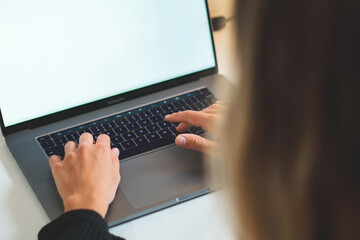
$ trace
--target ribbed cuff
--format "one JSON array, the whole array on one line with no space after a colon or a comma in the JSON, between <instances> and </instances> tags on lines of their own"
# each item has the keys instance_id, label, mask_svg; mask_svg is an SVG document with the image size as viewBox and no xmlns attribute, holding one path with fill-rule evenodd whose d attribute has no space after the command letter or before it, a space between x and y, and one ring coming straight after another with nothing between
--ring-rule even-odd
<instances>
[{"instance_id":1,"label":"ribbed cuff","mask_svg":"<svg viewBox=\"0 0 360 240\"><path fill-rule=\"evenodd\" d=\"M106 240L117 239L123 239L114 236L109 233L107 223L99 214L94 211L90 210L74 210L63 214L63 215L53 221L42 228L38 235L39 240L55 239L60 240L60 239L73 240L80 240L85 239L89 240L102 239Z\"/></svg>"}]
</instances>

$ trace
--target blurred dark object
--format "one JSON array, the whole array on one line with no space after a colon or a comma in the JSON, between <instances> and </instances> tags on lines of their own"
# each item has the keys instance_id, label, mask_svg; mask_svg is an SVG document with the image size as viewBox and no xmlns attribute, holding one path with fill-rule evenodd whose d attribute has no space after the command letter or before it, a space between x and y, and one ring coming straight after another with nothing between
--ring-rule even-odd
<instances>
[{"instance_id":1,"label":"blurred dark object","mask_svg":"<svg viewBox=\"0 0 360 240\"><path fill-rule=\"evenodd\" d=\"M216 17L212 18L212 27L213 31L218 31L224 28L225 28L226 24L227 21L225 17L221 16L220 17Z\"/></svg>"}]
</instances>

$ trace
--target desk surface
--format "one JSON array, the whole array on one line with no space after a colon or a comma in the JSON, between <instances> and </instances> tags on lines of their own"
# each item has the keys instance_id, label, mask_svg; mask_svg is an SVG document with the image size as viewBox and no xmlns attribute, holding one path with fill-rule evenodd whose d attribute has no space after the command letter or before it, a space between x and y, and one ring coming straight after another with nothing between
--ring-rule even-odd
<instances>
[{"instance_id":1,"label":"desk surface","mask_svg":"<svg viewBox=\"0 0 360 240\"><path fill-rule=\"evenodd\" d=\"M214 239L234 239L229 224L226 219L219 206L223 206L224 201L221 201L221 191L203 196L195 199L124 224L111 228L111 232L131 240L142 239L182 239L205 239L209 240ZM35 196L13 157L8 149L2 136L0 136L0 239L37 239L37 234L41 227L45 225L49 220L43 209ZM220 73L221 73L230 79L234 79L235 73L231 70L234 69L232 58L233 34L233 25L231 22L227 28L214 34Z\"/></svg>"}]
</instances>

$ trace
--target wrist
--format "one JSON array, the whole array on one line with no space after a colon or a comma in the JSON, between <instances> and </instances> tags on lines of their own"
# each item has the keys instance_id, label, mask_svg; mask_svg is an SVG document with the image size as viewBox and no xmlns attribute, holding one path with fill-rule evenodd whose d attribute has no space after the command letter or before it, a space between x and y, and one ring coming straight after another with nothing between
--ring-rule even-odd
<instances>
[{"instance_id":1,"label":"wrist","mask_svg":"<svg viewBox=\"0 0 360 240\"><path fill-rule=\"evenodd\" d=\"M75 195L73 195L63 200L64 207L64 211L67 212L74 210L85 209L92 210L98 213L99 213L104 219L108 209L108 204L104 203L107 201L102 201L102 200L91 197L82 197Z\"/></svg>"}]
</instances>

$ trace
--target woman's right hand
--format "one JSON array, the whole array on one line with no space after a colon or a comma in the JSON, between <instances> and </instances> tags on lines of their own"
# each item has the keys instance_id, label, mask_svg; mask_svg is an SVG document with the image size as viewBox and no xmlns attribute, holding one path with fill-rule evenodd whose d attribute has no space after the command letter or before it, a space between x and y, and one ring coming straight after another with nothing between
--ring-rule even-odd
<instances>
[{"instance_id":1,"label":"woman's right hand","mask_svg":"<svg viewBox=\"0 0 360 240\"><path fill-rule=\"evenodd\" d=\"M209 132L210 133L214 133L214 123L222 117L221 114L226 107L224 103L219 101L214 104L208 107L201 111L185 111L171 114L166 116L164 120L171 122L180 122L179 126L177 127L177 131L181 133L185 131L194 126L200 127ZM197 151L208 153L209 150L218 144L215 142L194 134L185 134L187 133L176 136L175 142L178 146Z\"/></svg>"}]
</instances>

